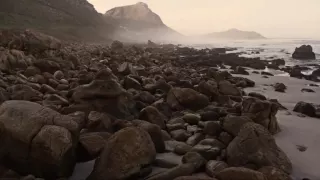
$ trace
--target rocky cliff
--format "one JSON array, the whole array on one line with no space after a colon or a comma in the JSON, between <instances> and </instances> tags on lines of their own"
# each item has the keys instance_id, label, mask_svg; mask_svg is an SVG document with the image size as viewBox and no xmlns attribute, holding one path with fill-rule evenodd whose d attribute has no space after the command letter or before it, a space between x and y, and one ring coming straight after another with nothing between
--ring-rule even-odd
<instances>
[{"instance_id":1,"label":"rocky cliff","mask_svg":"<svg viewBox=\"0 0 320 180\"><path fill-rule=\"evenodd\" d=\"M123 6L114 8L110 10L105 13L105 18L108 22L112 22L114 24L118 27L120 27L117 34L120 38L132 40L140 40L144 41L148 39L157 40L172 40L177 39L183 36L177 32L164 24L159 15L155 13L149 8L147 4L140 2L133 5Z\"/></svg>"},{"instance_id":2,"label":"rocky cliff","mask_svg":"<svg viewBox=\"0 0 320 180\"><path fill-rule=\"evenodd\" d=\"M113 29L111 24L106 22L102 15L97 12L92 5L85 0L12 0L1 0L0 11L0 28L27 28L36 29L41 31L64 39L82 40L94 40L109 39L106 35L111 33Z\"/></svg>"}]
</instances>

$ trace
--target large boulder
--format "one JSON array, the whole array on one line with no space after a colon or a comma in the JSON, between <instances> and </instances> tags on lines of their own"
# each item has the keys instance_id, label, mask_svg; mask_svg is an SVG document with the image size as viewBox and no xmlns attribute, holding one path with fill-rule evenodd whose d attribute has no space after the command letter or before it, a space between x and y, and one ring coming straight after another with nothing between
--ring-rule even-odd
<instances>
[{"instance_id":1,"label":"large boulder","mask_svg":"<svg viewBox=\"0 0 320 180\"><path fill-rule=\"evenodd\" d=\"M252 122L252 120L246 116L239 116L227 115L223 120L223 121L222 125L224 130L229 133L233 135L233 136L237 136L239 132L243 125L249 122Z\"/></svg>"},{"instance_id":2,"label":"large boulder","mask_svg":"<svg viewBox=\"0 0 320 180\"><path fill-rule=\"evenodd\" d=\"M222 80L224 81L220 81L219 84L219 90L221 94L225 95L240 96L241 96L241 91L234 85L229 82L230 81Z\"/></svg>"},{"instance_id":3,"label":"large boulder","mask_svg":"<svg viewBox=\"0 0 320 180\"><path fill-rule=\"evenodd\" d=\"M2 123L4 127L0 135L1 143L0 152L4 152L4 155L2 163L14 170L22 174L33 174L38 177L42 177L48 179L55 179L59 177L68 177L72 173L75 162L75 150L79 135L80 127L73 117L61 114L53 110L32 102L12 100L4 102L0 107L0 124Z\"/></svg>"},{"instance_id":4,"label":"large boulder","mask_svg":"<svg viewBox=\"0 0 320 180\"><path fill-rule=\"evenodd\" d=\"M265 166L267 167L260 168L258 171L262 173L266 176L268 180L292 180L292 178L288 174L277 168L270 166Z\"/></svg>"},{"instance_id":5,"label":"large boulder","mask_svg":"<svg viewBox=\"0 0 320 180\"><path fill-rule=\"evenodd\" d=\"M301 102L298 102L295 106L293 111L301 113L311 117L316 117L316 111L317 111L314 105L310 103L299 101Z\"/></svg>"},{"instance_id":6,"label":"large boulder","mask_svg":"<svg viewBox=\"0 0 320 180\"><path fill-rule=\"evenodd\" d=\"M161 129L158 125L150 123L145 121L139 120L133 120L132 123L136 126L140 128L146 130L144 131L148 132L155 146L157 152L159 153L163 153L165 150L165 145L164 140Z\"/></svg>"},{"instance_id":7,"label":"large boulder","mask_svg":"<svg viewBox=\"0 0 320 180\"><path fill-rule=\"evenodd\" d=\"M88 178L88 180L116 180L127 179L136 175L139 175L139 172L146 166L151 164L155 160L156 152L154 145L150 136L147 132L139 128L132 127L128 127L117 132L112 136L108 140L100 157L96 161L93 172L91 174Z\"/></svg>"},{"instance_id":8,"label":"large boulder","mask_svg":"<svg viewBox=\"0 0 320 180\"><path fill-rule=\"evenodd\" d=\"M278 105L269 101L266 101L260 100L256 98L245 98L243 102L242 103L242 114L243 116L247 116L255 122L262 125L263 126L268 129L271 134L275 134L281 131L278 123L277 120L276 115L278 111Z\"/></svg>"},{"instance_id":9,"label":"large boulder","mask_svg":"<svg viewBox=\"0 0 320 180\"><path fill-rule=\"evenodd\" d=\"M290 161L286 155L277 145L272 135L262 126L258 124L254 123L246 123L241 129L238 135L232 141L227 148L227 159L228 165L233 166L240 166L253 165L259 168L266 166L272 166L282 170L287 173L290 174L292 170L292 165Z\"/></svg>"},{"instance_id":10,"label":"large boulder","mask_svg":"<svg viewBox=\"0 0 320 180\"><path fill-rule=\"evenodd\" d=\"M149 106L141 110L140 115L139 113L139 118L142 120L144 120L157 125L163 129L165 129L165 124L167 120L166 116L162 114L162 113L158 111L158 109L152 106Z\"/></svg>"},{"instance_id":11,"label":"large boulder","mask_svg":"<svg viewBox=\"0 0 320 180\"><path fill-rule=\"evenodd\" d=\"M30 57L26 57L22 51L14 50L7 50L3 51L0 51L0 70L5 71L13 70L18 69L23 69L25 68L32 63L32 59Z\"/></svg>"},{"instance_id":12,"label":"large boulder","mask_svg":"<svg viewBox=\"0 0 320 180\"><path fill-rule=\"evenodd\" d=\"M231 167L223 170L218 173L217 176L219 180L268 180L264 175L263 173L249 169L241 167Z\"/></svg>"},{"instance_id":13,"label":"large boulder","mask_svg":"<svg viewBox=\"0 0 320 180\"><path fill-rule=\"evenodd\" d=\"M84 104L89 106L88 110L93 107L95 110L108 113L118 118L125 118L130 116L133 111L134 107L134 103L131 96L125 91L117 81L113 80L95 80L88 84L82 85L73 90L72 99L78 104Z\"/></svg>"},{"instance_id":14,"label":"large boulder","mask_svg":"<svg viewBox=\"0 0 320 180\"><path fill-rule=\"evenodd\" d=\"M312 46L308 45L303 45L301 46L296 48L293 54L292 55L293 58L296 59L304 60L309 59L315 59L316 57L315 58L315 53L313 51Z\"/></svg>"},{"instance_id":15,"label":"large boulder","mask_svg":"<svg viewBox=\"0 0 320 180\"><path fill-rule=\"evenodd\" d=\"M174 109L178 109L185 108L193 110L197 110L201 109L205 107L209 104L209 100L208 97L192 89L186 88L172 88L167 95L167 102L173 110Z\"/></svg>"},{"instance_id":16,"label":"large boulder","mask_svg":"<svg viewBox=\"0 0 320 180\"><path fill-rule=\"evenodd\" d=\"M78 161L87 161L92 160L98 157L100 153L103 149L105 144L106 143L108 138L111 136L110 133L104 132L92 132L88 133L84 133L80 135L79 142L77 149L77 155Z\"/></svg>"}]
</instances>

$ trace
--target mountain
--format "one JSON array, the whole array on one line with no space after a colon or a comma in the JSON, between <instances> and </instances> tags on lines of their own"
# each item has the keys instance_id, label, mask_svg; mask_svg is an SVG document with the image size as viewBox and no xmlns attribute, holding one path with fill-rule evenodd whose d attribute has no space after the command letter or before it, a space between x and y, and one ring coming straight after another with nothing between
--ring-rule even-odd
<instances>
[{"instance_id":1,"label":"mountain","mask_svg":"<svg viewBox=\"0 0 320 180\"><path fill-rule=\"evenodd\" d=\"M111 35L115 29L114 25L104 19L103 15L98 13L90 3L85 0L1 0L0 11L0 29L4 28L35 29L40 31L63 39L80 40L105 40L109 39L108 35Z\"/></svg>"},{"instance_id":2,"label":"mountain","mask_svg":"<svg viewBox=\"0 0 320 180\"><path fill-rule=\"evenodd\" d=\"M243 31L236 29L232 29L225 31L221 32L217 32L205 35L204 36L205 38L220 39L265 39L265 37L258 33L253 31Z\"/></svg>"},{"instance_id":3,"label":"mountain","mask_svg":"<svg viewBox=\"0 0 320 180\"><path fill-rule=\"evenodd\" d=\"M161 41L170 41L181 38L183 36L163 23L159 15L155 13L149 8L147 4L140 2L135 4L131 5L116 7L108 11L104 15L106 20L119 27L118 31L117 36L128 40L136 41L138 40L145 41L149 39Z\"/></svg>"}]
</instances>

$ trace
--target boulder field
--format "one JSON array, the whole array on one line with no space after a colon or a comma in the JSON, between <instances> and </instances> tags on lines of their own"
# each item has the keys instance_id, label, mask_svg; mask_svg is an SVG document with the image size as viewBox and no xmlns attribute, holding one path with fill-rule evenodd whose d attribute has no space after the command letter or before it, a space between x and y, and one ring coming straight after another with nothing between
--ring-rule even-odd
<instances>
[{"instance_id":1,"label":"boulder field","mask_svg":"<svg viewBox=\"0 0 320 180\"><path fill-rule=\"evenodd\" d=\"M276 145L273 135L281 131L275 114L281 109L280 104L257 93L246 94L242 89L255 86L255 82L247 78L232 76L224 66L229 65L236 73L247 74L243 67L261 69L272 64L273 68L278 63L240 57L236 54L227 54L225 48L200 50L172 45L160 45L153 43L138 45L125 45L118 41L109 46L62 42L54 38L34 32L13 32L0 41L0 179L49 180L64 180L71 176L76 163L95 160L94 168L90 175L82 178L89 180L218 180L291 180L292 165L285 153ZM302 104L296 110L314 115Z\"/></svg>"}]
</instances>

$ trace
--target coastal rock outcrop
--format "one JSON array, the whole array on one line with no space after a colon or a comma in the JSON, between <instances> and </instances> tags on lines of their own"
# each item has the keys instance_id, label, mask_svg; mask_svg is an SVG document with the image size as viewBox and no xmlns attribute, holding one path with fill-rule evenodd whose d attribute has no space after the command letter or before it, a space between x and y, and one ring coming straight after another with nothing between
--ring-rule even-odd
<instances>
[{"instance_id":1,"label":"coastal rock outcrop","mask_svg":"<svg viewBox=\"0 0 320 180\"><path fill-rule=\"evenodd\" d=\"M296 59L304 60L309 59L315 59L316 57L314 52L313 51L313 50L312 46L308 45L303 45L301 46L296 48L293 54L292 55L293 58Z\"/></svg>"}]
</instances>

